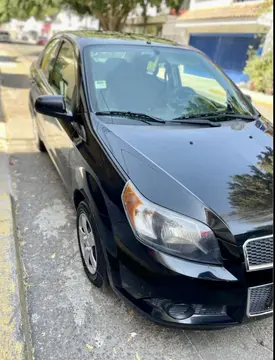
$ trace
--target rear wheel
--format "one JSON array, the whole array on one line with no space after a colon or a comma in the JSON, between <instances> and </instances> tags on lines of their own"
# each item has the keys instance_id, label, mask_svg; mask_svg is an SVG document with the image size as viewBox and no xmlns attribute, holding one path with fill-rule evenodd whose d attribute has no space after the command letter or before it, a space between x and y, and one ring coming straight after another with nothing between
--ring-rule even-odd
<instances>
[{"instance_id":1,"label":"rear wheel","mask_svg":"<svg viewBox=\"0 0 275 360\"><path fill-rule=\"evenodd\" d=\"M97 225L95 219L86 202L82 201L79 205L77 209L77 232L81 256L85 272L90 281L97 287L101 287L107 283L106 268L105 261L100 240L100 237Z\"/></svg>"}]
</instances>

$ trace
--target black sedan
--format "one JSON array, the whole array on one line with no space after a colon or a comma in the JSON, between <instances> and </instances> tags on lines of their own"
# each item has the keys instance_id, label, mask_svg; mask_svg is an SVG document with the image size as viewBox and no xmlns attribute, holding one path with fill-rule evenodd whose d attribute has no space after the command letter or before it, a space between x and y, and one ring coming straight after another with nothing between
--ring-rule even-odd
<instances>
[{"instance_id":1,"label":"black sedan","mask_svg":"<svg viewBox=\"0 0 275 360\"><path fill-rule=\"evenodd\" d=\"M72 199L77 212L77 233L85 272L95 286L100 287L110 283L115 292L127 300L142 313L158 323L182 327L223 327L270 315L273 310L273 212L272 203L273 165L272 128L228 77L200 51L163 39L136 35L85 31L58 33L50 41L38 59L31 66L32 85L29 100L37 146L42 151L46 150L56 167Z\"/></svg>"}]
</instances>

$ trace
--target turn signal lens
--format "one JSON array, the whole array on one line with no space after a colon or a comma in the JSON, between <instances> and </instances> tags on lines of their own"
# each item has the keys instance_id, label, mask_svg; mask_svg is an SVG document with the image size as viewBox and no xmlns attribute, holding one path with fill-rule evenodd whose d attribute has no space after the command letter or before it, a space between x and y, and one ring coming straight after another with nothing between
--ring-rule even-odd
<instances>
[{"instance_id":1,"label":"turn signal lens","mask_svg":"<svg viewBox=\"0 0 275 360\"><path fill-rule=\"evenodd\" d=\"M141 200L137 195L134 190L129 183L127 183L124 189L123 194L123 206L127 208L127 212L130 222L131 220L131 222L133 226L135 221L135 217L136 209L139 207L137 206L143 205L142 201Z\"/></svg>"}]
</instances>

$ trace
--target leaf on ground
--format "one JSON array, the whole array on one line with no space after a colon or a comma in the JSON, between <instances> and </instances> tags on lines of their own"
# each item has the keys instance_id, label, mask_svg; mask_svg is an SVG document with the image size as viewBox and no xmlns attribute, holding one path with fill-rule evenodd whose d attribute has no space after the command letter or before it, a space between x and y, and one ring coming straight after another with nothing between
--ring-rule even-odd
<instances>
[{"instance_id":1,"label":"leaf on ground","mask_svg":"<svg viewBox=\"0 0 275 360\"><path fill-rule=\"evenodd\" d=\"M142 360L137 351L136 354L136 360Z\"/></svg>"},{"instance_id":2,"label":"leaf on ground","mask_svg":"<svg viewBox=\"0 0 275 360\"><path fill-rule=\"evenodd\" d=\"M51 256L52 260L53 259L56 257L56 253L53 253Z\"/></svg>"},{"instance_id":3,"label":"leaf on ground","mask_svg":"<svg viewBox=\"0 0 275 360\"><path fill-rule=\"evenodd\" d=\"M87 347L88 351L92 351L93 350L93 346L88 344L86 344L86 349Z\"/></svg>"},{"instance_id":4,"label":"leaf on ground","mask_svg":"<svg viewBox=\"0 0 275 360\"><path fill-rule=\"evenodd\" d=\"M130 338L129 336L128 342L130 342L132 338L133 339L137 334L138 333L133 332L131 333L130 334Z\"/></svg>"}]
</instances>

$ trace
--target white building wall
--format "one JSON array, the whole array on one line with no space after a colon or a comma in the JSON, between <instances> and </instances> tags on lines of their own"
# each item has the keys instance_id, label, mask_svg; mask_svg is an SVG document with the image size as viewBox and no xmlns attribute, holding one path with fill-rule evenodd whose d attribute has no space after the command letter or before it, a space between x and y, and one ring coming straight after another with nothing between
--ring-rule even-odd
<instances>
[{"instance_id":1,"label":"white building wall","mask_svg":"<svg viewBox=\"0 0 275 360\"><path fill-rule=\"evenodd\" d=\"M87 16L79 16L76 14L72 12L64 10L59 13L56 18L51 27L51 35L59 31L85 29L98 30L99 26L99 21L93 17Z\"/></svg>"},{"instance_id":2,"label":"white building wall","mask_svg":"<svg viewBox=\"0 0 275 360\"><path fill-rule=\"evenodd\" d=\"M169 14L170 8L167 7L164 0L163 0L158 10L156 6L153 6L149 5L147 9L147 14L149 17L153 17L158 15L161 14ZM129 14L128 19L132 19L133 18L142 16L143 8L138 4L134 10Z\"/></svg>"}]
</instances>

